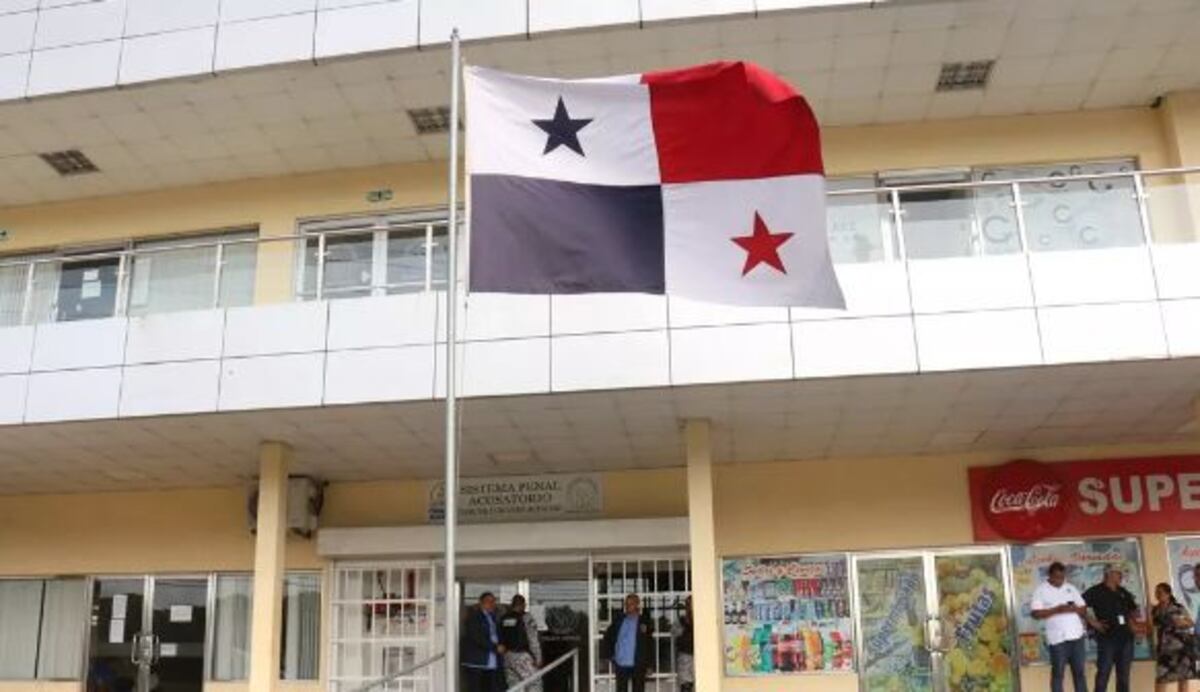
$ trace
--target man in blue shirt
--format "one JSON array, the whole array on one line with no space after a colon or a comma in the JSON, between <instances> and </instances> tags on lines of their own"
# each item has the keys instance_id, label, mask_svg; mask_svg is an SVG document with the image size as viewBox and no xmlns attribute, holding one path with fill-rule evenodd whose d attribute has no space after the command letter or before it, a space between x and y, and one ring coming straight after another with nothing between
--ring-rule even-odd
<instances>
[{"instance_id":1,"label":"man in blue shirt","mask_svg":"<svg viewBox=\"0 0 1200 692\"><path fill-rule=\"evenodd\" d=\"M615 692L644 692L646 675L654 659L653 622L649 616L641 612L640 597L635 594L629 594L624 600L624 611L622 616L613 619L604 636L604 651L611 661L615 670L616 684Z\"/></svg>"},{"instance_id":2,"label":"man in blue shirt","mask_svg":"<svg viewBox=\"0 0 1200 692\"><path fill-rule=\"evenodd\" d=\"M480 596L477 606L471 610L463 624L460 646L460 661L464 671L464 681L467 692L502 692L506 689L502 673L501 658L506 648L501 644L496 619L496 598L491 592L485 592Z\"/></svg>"}]
</instances>

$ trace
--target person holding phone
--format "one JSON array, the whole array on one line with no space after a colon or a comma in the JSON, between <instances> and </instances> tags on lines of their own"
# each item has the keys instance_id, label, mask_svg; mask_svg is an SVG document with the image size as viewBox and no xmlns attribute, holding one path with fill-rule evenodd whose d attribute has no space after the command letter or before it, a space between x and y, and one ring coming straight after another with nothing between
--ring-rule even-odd
<instances>
[{"instance_id":1,"label":"person holding phone","mask_svg":"<svg viewBox=\"0 0 1200 692\"><path fill-rule=\"evenodd\" d=\"M1051 692L1063 692L1063 680L1065 669L1070 666L1074 692L1088 692L1085 673L1086 645L1084 618L1086 614L1086 602L1076 587L1066 581L1066 567L1060 562L1054 562L1048 567L1047 580L1035 589L1030 606L1033 618L1044 622L1045 640L1049 649L1051 664Z\"/></svg>"}]
</instances>

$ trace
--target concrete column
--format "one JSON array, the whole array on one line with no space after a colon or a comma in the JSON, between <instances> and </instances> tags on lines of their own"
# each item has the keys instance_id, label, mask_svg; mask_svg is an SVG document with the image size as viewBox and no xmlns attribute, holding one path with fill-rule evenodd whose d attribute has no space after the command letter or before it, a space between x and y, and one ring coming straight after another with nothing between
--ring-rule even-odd
<instances>
[{"instance_id":1,"label":"concrete column","mask_svg":"<svg viewBox=\"0 0 1200 692\"><path fill-rule=\"evenodd\" d=\"M1160 242L1193 242L1200 238L1200 173L1183 176L1159 176L1146 179L1151 215L1154 219L1155 239ZM1176 92L1166 95L1159 109L1168 158L1167 164L1172 167L1200 166L1200 90L1184 92Z\"/></svg>"},{"instance_id":2,"label":"concrete column","mask_svg":"<svg viewBox=\"0 0 1200 692\"><path fill-rule=\"evenodd\" d=\"M710 424L708 420L692 419L686 421L684 430L687 461L687 478L694 629L696 689L715 692L721 689L723 656L720 629L721 608L716 547L713 495L713 478Z\"/></svg>"},{"instance_id":3,"label":"concrete column","mask_svg":"<svg viewBox=\"0 0 1200 692\"><path fill-rule=\"evenodd\" d=\"M249 689L258 692L270 692L278 688L282 639L282 604L285 570L285 552L287 533L287 507L288 469L291 451L289 446L280 442L263 442L260 446L260 460L251 635Z\"/></svg>"}]
</instances>

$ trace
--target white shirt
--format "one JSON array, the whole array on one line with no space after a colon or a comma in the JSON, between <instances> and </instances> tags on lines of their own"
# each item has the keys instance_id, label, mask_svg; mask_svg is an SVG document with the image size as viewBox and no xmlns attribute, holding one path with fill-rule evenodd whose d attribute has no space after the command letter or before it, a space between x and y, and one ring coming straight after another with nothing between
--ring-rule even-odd
<instances>
[{"instance_id":1,"label":"white shirt","mask_svg":"<svg viewBox=\"0 0 1200 692\"><path fill-rule=\"evenodd\" d=\"M1060 587L1055 587L1047 581L1042 583L1035 589L1031 602L1031 609L1035 611L1052 609L1060 605L1068 603L1082 606L1086 605L1082 596L1074 586L1066 582ZM1082 638L1085 634L1084 623L1077 613L1060 613L1044 619L1046 641L1049 646Z\"/></svg>"}]
</instances>

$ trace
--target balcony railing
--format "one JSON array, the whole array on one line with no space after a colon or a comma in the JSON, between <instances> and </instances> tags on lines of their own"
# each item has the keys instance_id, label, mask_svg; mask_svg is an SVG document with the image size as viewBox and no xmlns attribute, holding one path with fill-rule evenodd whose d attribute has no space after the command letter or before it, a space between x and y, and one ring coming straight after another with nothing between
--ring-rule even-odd
<instances>
[{"instance_id":1,"label":"balcony railing","mask_svg":"<svg viewBox=\"0 0 1200 692\"><path fill-rule=\"evenodd\" d=\"M1180 286L1200 282L1200 167L830 191L828 213L830 247L853 313L871 312L879 301L908 303L891 314L1001 309L1026 305L1070 305L1179 297ZM209 240L163 242L116 251L30 257L0 262L0 327L300 300L329 299L439 290L446 283L445 222L425 217L407 224L392 222L380 227L321 230L286 236L260 237L242 233Z\"/></svg>"}]
</instances>

